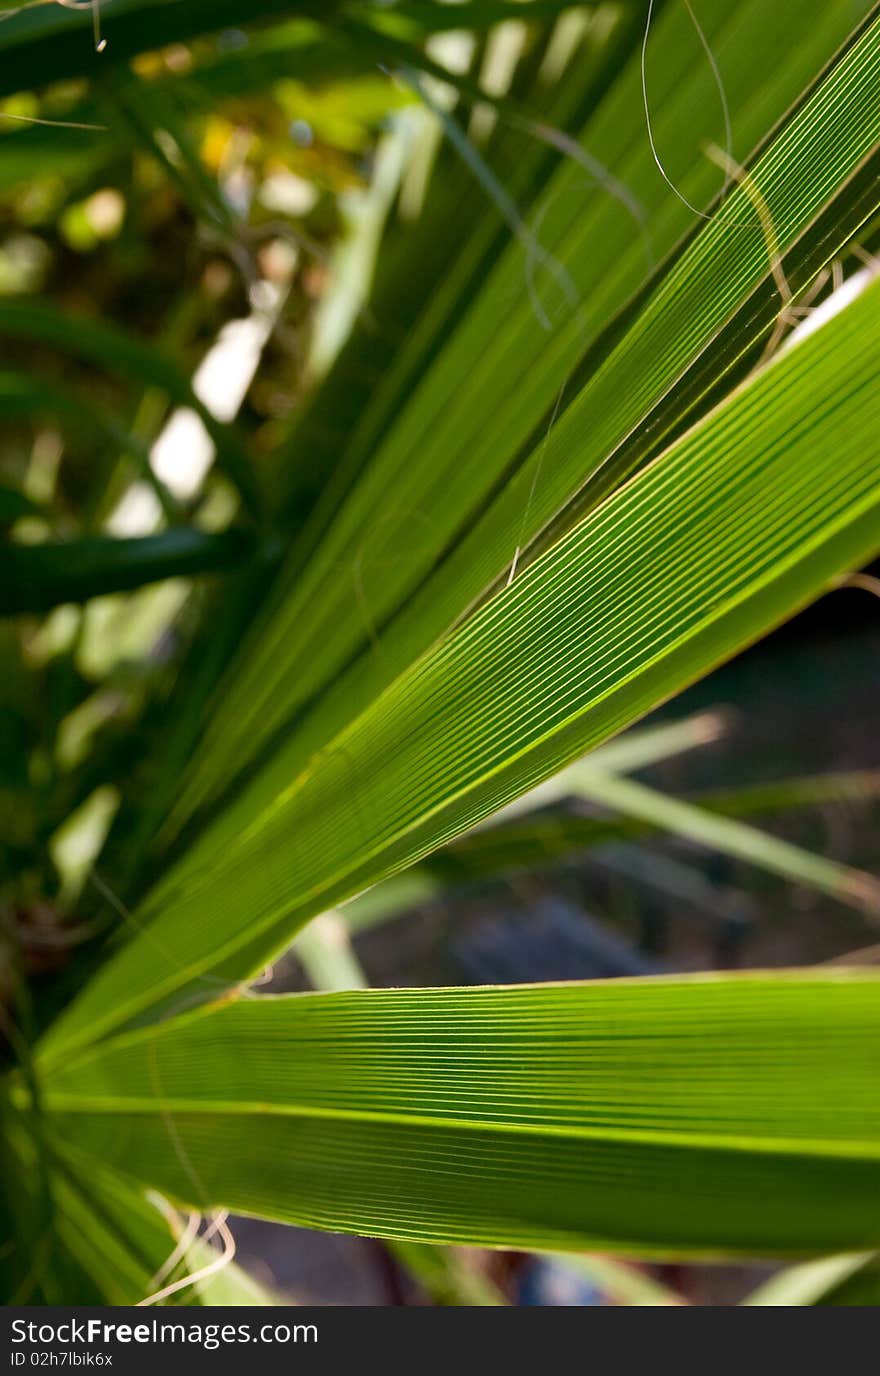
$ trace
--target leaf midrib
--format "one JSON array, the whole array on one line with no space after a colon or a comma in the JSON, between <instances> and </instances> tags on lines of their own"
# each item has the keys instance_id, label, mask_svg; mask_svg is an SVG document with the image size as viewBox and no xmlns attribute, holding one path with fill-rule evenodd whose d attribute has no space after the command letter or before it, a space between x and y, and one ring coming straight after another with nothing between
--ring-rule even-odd
<instances>
[{"instance_id":1,"label":"leaf midrib","mask_svg":"<svg viewBox=\"0 0 880 1376\"><path fill-rule=\"evenodd\" d=\"M800 1139L775 1136L736 1134L725 1136L702 1132L531 1123L362 1109L334 1108L304 1104L281 1104L263 1100L173 1099L139 1096L102 1096L49 1091L46 1096L46 1105L53 1113L68 1112L114 1116L138 1115L167 1117L173 1115L279 1117L383 1124L392 1127L417 1127L531 1137L679 1147L691 1149L880 1161L880 1141L818 1138Z\"/></svg>"}]
</instances>

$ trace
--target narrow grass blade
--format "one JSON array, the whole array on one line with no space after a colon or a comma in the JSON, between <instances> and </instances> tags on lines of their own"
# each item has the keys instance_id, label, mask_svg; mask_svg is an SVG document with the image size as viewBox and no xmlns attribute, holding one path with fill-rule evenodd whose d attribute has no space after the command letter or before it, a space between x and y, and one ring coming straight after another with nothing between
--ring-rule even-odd
<instances>
[{"instance_id":1,"label":"narrow grass blade","mask_svg":"<svg viewBox=\"0 0 880 1376\"><path fill-rule=\"evenodd\" d=\"M821 1304L830 1293L861 1271L875 1259L876 1253L862 1252L829 1257L783 1269L749 1294L742 1304L746 1306L769 1307L797 1307Z\"/></svg>"},{"instance_id":2,"label":"narrow grass blade","mask_svg":"<svg viewBox=\"0 0 880 1376\"><path fill-rule=\"evenodd\" d=\"M568 771L572 789L588 800L709 849L744 861L749 864L830 896L880 921L880 881L868 874L810 852L741 821L719 815L649 787L640 782L604 773L587 765Z\"/></svg>"}]
</instances>

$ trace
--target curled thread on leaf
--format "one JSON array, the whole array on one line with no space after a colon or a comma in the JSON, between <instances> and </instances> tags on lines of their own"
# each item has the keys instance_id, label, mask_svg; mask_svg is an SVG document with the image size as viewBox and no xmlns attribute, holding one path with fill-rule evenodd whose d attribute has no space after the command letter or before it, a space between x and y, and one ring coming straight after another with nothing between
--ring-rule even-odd
<instances>
[{"instance_id":1,"label":"curled thread on leaf","mask_svg":"<svg viewBox=\"0 0 880 1376\"><path fill-rule=\"evenodd\" d=\"M780 308L772 330L759 361L759 367L774 354L788 327L796 324L803 315L809 313L812 302L827 283L829 273L825 271L819 274L801 299L800 305L794 305L795 295L785 273L779 240L772 214L765 198L753 176L737 163L729 153L710 143L705 146L706 155L724 171L728 181L732 181L740 188L754 210L767 249L769 268L780 299Z\"/></svg>"},{"instance_id":2,"label":"curled thread on leaf","mask_svg":"<svg viewBox=\"0 0 880 1376\"><path fill-rule=\"evenodd\" d=\"M754 209L767 247L770 270L785 309L795 297L783 269L779 241L772 215L766 200L752 175L736 162L728 151L719 148L710 142L704 146L707 156L723 170L727 178L736 182Z\"/></svg>"},{"instance_id":3,"label":"curled thread on leaf","mask_svg":"<svg viewBox=\"0 0 880 1376\"><path fill-rule=\"evenodd\" d=\"M101 34L100 9L101 0L56 0L62 7L74 10L91 10L93 18L94 45L96 53L101 53L106 49L107 41Z\"/></svg>"},{"instance_id":4,"label":"curled thread on leaf","mask_svg":"<svg viewBox=\"0 0 880 1376\"><path fill-rule=\"evenodd\" d=\"M556 421L568 379L566 378L558 392L545 436L538 456L521 522L519 536L514 553L505 587L509 588L513 582L515 578L524 540L527 521L539 479L550 434Z\"/></svg>"},{"instance_id":5,"label":"curled thread on leaf","mask_svg":"<svg viewBox=\"0 0 880 1376\"><path fill-rule=\"evenodd\" d=\"M222 1242L222 1251L210 1261L185 1275L157 1289L153 1289L139 1302L137 1307L149 1307L190 1286L195 1286L216 1274L232 1262L236 1251L235 1239L227 1224L228 1210L219 1210L213 1214L200 1240L207 1247L216 1234ZM203 1208L209 1197L204 1184L180 1137L170 1109L164 1101L156 1044L151 1041L149 1051L149 1073L158 1109L166 1130L169 1144L193 1187L194 1196L202 1201ZM154 1286L172 1272L180 1261L185 1261L192 1246L197 1242L203 1215L194 1209L190 1214L169 1256L150 1281L150 1286ZM180 1218L161 1196L151 1192L149 1197L165 1216L174 1231L180 1228Z\"/></svg>"},{"instance_id":6,"label":"curled thread on leaf","mask_svg":"<svg viewBox=\"0 0 880 1376\"><path fill-rule=\"evenodd\" d=\"M812 326L807 321L817 321L843 307L849 296L841 290L846 287L849 294L858 293L878 272L880 265L857 244L850 245L850 251L866 265L861 272L849 279L845 278L843 265L839 257L818 273L806 289L797 293L793 290L784 271L782 251L771 211L754 177L726 152L710 143L704 146L707 156L725 171L727 178L739 187L755 212L767 250L770 271L780 299L780 310L758 363L759 367L773 356L784 338L787 345L802 337ZM830 280L833 295L817 307L813 304ZM789 335L785 337L786 327L792 327Z\"/></svg>"},{"instance_id":7,"label":"curled thread on leaf","mask_svg":"<svg viewBox=\"0 0 880 1376\"><path fill-rule=\"evenodd\" d=\"M173 1232L179 1232L177 1243L165 1261L148 1281L148 1293L156 1291L181 1261L185 1259L191 1246L199 1232L203 1220L199 1211L193 1211L188 1214L185 1227L180 1228L180 1215L169 1205L165 1208L158 1204L157 1198L152 1200L161 1209Z\"/></svg>"},{"instance_id":8,"label":"curled thread on leaf","mask_svg":"<svg viewBox=\"0 0 880 1376\"><path fill-rule=\"evenodd\" d=\"M138 1302L137 1307L150 1307L186 1288L198 1285L221 1271L233 1261L236 1250L235 1239L227 1223L228 1212L223 1209L214 1215L200 1241L208 1246L216 1234L222 1242L222 1250L209 1261L195 1270L157 1289ZM156 1276L167 1275L180 1260L185 1258L190 1246L196 1241L201 1219L199 1214L191 1214L175 1248ZM195 1218L195 1230L191 1228Z\"/></svg>"},{"instance_id":9,"label":"curled thread on leaf","mask_svg":"<svg viewBox=\"0 0 880 1376\"><path fill-rule=\"evenodd\" d=\"M527 252L554 277L563 295L573 308L579 304L578 292L565 267L536 240L511 197L495 176L475 146L445 109L434 100L418 73L403 67L396 75L413 90L440 121L448 139L483 187L512 232L525 247ZM532 305L539 323L543 329L550 331L553 325L537 300L533 300ZM388 72L388 68L380 67L383 71Z\"/></svg>"},{"instance_id":10,"label":"curled thread on leaf","mask_svg":"<svg viewBox=\"0 0 880 1376\"><path fill-rule=\"evenodd\" d=\"M106 132L108 126L75 121L44 119L40 117L15 114L5 111L0 111L0 118L7 120L46 127L72 129L101 132Z\"/></svg>"},{"instance_id":11,"label":"curled thread on leaf","mask_svg":"<svg viewBox=\"0 0 880 1376\"><path fill-rule=\"evenodd\" d=\"M662 177L679 200L696 215L703 219L712 219L710 215L696 207L676 186L667 172L656 147L650 113L647 84L647 48L652 25L655 0L649 0L640 60L642 93L647 134L653 159ZM725 148L728 157L732 157L732 130L729 106L719 67L708 41L689 0L682 0L709 63L719 96L724 124Z\"/></svg>"},{"instance_id":12,"label":"curled thread on leaf","mask_svg":"<svg viewBox=\"0 0 880 1376\"><path fill-rule=\"evenodd\" d=\"M130 910L104 881L97 870L93 869L89 875L89 880L98 892L135 935L143 939L155 949L172 968L176 965L176 958L168 947L156 937L149 923L144 923ZM210 992L217 999L230 992L231 987L229 983L211 975L202 973L195 977L205 992Z\"/></svg>"},{"instance_id":13,"label":"curled thread on leaf","mask_svg":"<svg viewBox=\"0 0 880 1376\"><path fill-rule=\"evenodd\" d=\"M832 589L854 588L862 590L880 599L880 577L863 572L858 572L841 575L832 582Z\"/></svg>"}]
</instances>

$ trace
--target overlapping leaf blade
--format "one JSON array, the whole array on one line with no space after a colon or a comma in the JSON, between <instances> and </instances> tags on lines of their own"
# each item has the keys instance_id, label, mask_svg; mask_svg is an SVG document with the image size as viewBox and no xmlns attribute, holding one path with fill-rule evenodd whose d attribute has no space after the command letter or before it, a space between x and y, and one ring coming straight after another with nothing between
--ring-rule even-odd
<instances>
[{"instance_id":1,"label":"overlapping leaf blade","mask_svg":"<svg viewBox=\"0 0 880 1376\"><path fill-rule=\"evenodd\" d=\"M459 328L383 434L377 437L367 416L353 443L364 473L304 571L296 567L292 590L244 644L237 676L227 685L172 820L175 826L212 796L292 720L295 727L254 788L264 801L419 654L515 566L549 523L570 521L573 499L588 507L646 459L765 332L779 312L772 253L748 192L737 190L661 280L617 343L600 333L646 275L643 239L626 208L603 186L589 193L584 211L583 169L574 163L558 172L539 210L541 243L585 293L579 307L567 307L545 337L523 284L523 249L513 244L485 284ZM864 168L880 135L880 102L864 96L880 89L880 27L877 20L752 168L792 279L801 284L837 251L876 204L876 171ZM604 156L620 182L644 203L655 252L667 252L693 217L660 180L645 134L635 60L586 130L590 152ZM817 63L815 46L788 53L785 67L761 74L752 51L768 20L766 6L745 5L714 15L722 57L729 50L729 99L744 102L748 117L738 135L751 143L780 114ZM672 6L656 39L670 86L656 97L670 143L688 137L712 96L711 73L675 86L673 73L688 51L687 14ZM682 182L692 197L710 199L719 171L701 154ZM556 408L566 385L573 398L562 415ZM569 376L586 353L577 381Z\"/></svg>"},{"instance_id":2,"label":"overlapping leaf blade","mask_svg":"<svg viewBox=\"0 0 880 1376\"><path fill-rule=\"evenodd\" d=\"M418 1240L533 1247L784 1254L871 1247L880 1239L880 1109L877 1098L880 980L875 973L842 972L664 979L507 989L380 991L256 999L210 1009L117 1039L45 1077L48 1119L68 1143L203 1209L218 1204L312 1226Z\"/></svg>"},{"instance_id":3,"label":"overlapping leaf blade","mask_svg":"<svg viewBox=\"0 0 880 1376\"><path fill-rule=\"evenodd\" d=\"M864 561L880 540L876 445L880 422L880 287L875 285L835 318L741 388L730 400L551 549L434 651L421 659L266 809L220 848L210 831L156 888L135 919L148 929L107 965L48 1037L55 1056L149 1010L204 998L256 971L286 944L300 923L443 844L652 707L814 596L839 569Z\"/></svg>"},{"instance_id":4,"label":"overlapping leaf blade","mask_svg":"<svg viewBox=\"0 0 880 1376\"><path fill-rule=\"evenodd\" d=\"M563 169L518 251L505 254L477 301L442 302L436 316L460 325L435 353L430 310L413 351L364 418L347 459L364 469L306 565L295 555L275 613L256 633L170 832L287 734L276 757L130 919L138 933L58 1024L40 1050L40 1095L17 1083L13 1092L40 1129L23 1147L31 1177L51 1161L56 1234L79 1269L119 1300L141 1292L166 1241L143 1199L145 1182L204 1210L218 1204L301 1223L412 1241L684 1253L799 1253L880 1246L880 1118L876 1104L880 980L872 973L635 982L609 986L377 993L230 1003L173 1016L238 984L273 956L307 918L429 854L764 631L880 544L876 435L880 429L878 287L676 440L722 385L744 374L788 294L780 274L801 288L876 209L880 21L868 25L751 164L751 180L682 241L689 217L652 165L634 62L587 132L627 184L603 173L586 217L572 194L583 169ZM737 113L736 138L749 148L799 93L863 6L827 10L795 29L783 7L706 0L708 33ZM674 178L695 201L707 203L718 172L686 146L713 91L711 63L694 76L687 7L668 7L652 41L651 113ZM308 6L232 0L120 0L114 63L163 40ZM8 304L0 313L10 333L70 344L186 401L190 389L159 356L95 326ZM39 66L41 79L84 71L88 20L52 7L11 19L0 37L14 83ZM590 289L545 339L537 330L548 294L575 268ZM258 513L236 436L214 426L215 444ZM645 291L643 221L664 264ZM420 348L433 367L404 402ZM658 814L629 794L631 812L650 824ZM832 890L842 875L814 866L813 878Z\"/></svg>"}]
</instances>

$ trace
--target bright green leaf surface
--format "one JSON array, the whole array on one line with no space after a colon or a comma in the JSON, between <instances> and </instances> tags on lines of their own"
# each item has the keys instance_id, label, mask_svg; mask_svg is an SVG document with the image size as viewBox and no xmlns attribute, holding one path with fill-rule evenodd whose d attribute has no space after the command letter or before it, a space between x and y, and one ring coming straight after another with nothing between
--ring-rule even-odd
<instances>
[{"instance_id":1,"label":"bright green leaf surface","mask_svg":"<svg viewBox=\"0 0 880 1376\"><path fill-rule=\"evenodd\" d=\"M880 1042L880 976L850 972L661 979L507 989L377 991L250 1000L211 1009L121 1038L46 1075L45 1103L65 1142L204 1210L214 1204L316 1227L421 1240L529 1247L782 1254L868 1248L880 1242Z\"/></svg>"},{"instance_id":2,"label":"bright green leaf surface","mask_svg":"<svg viewBox=\"0 0 880 1376\"><path fill-rule=\"evenodd\" d=\"M838 570L861 563L880 542L880 498L876 481L877 437L880 432L880 287L876 287L742 388L720 409L544 555L434 652L424 657L262 815L253 818L234 843L219 849L210 832L160 884L138 917L150 930L112 960L49 1036L54 1052L89 1040L159 1002L200 999L254 971L285 946L298 925L449 840L697 677L819 592Z\"/></svg>"}]
</instances>

